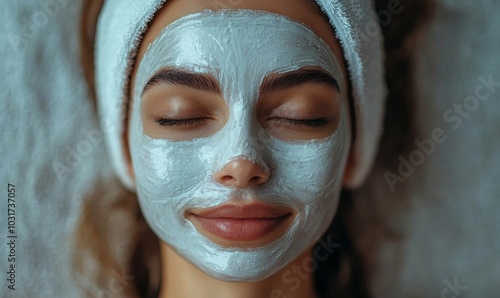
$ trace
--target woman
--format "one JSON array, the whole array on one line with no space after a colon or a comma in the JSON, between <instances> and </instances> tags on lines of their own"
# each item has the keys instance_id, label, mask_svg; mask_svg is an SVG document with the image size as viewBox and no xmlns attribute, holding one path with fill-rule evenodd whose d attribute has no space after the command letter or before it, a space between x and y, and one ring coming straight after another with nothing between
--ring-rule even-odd
<instances>
[{"instance_id":1,"label":"woman","mask_svg":"<svg viewBox=\"0 0 500 298\"><path fill-rule=\"evenodd\" d=\"M100 117L117 173L125 186L136 192L143 216L160 242L161 274L149 273L150 281L161 276L161 281L151 291L159 290L158 297L315 297L328 294L324 284L314 288L314 278L318 279L320 262L327 262L341 243L334 243L328 235L318 241L329 228L336 211L342 186L355 187L362 182L371 164L380 132L384 89L382 85L380 35L378 31L364 32L371 21L368 5L327 1L252 1L147 1L139 3L109 0L105 2L97 25L96 54L96 86ZM141 262L140 258L132 256L132 262ZM93 295L108 295L101 290ZM125 289L122 294L126 295L133 290Z\"/></svg>"}]
</instances>

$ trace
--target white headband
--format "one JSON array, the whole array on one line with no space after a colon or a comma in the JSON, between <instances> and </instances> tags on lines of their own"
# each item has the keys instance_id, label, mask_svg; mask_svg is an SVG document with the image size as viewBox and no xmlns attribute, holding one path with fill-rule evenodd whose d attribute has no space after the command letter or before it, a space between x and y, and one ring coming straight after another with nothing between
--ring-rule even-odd
<instances>
[{"instance_id":1,"label":"white headband","mask_svg":"<svg viewBox=\"0 0 500 298\"><path fill-rule=\"evenodd\" d=\"M385 85L383 75L383 59L382 36L370 0L316 0L329 19L342 46L350 75L355 115L355 137L352 150L354 161L353 173L346 182L346 186L354 188L362 184L372 165L377 149L382 127L385 98ZM163 6L166 0L106 0L98 20L96 39L96 90L98 102L99 115L107 146L117 173L126 187L133 189L135 184L128 173L124 140L126 112L125 108L130 99L128 90L137 52L143 36L156 12Z\"/></svg>"}]
</instances>

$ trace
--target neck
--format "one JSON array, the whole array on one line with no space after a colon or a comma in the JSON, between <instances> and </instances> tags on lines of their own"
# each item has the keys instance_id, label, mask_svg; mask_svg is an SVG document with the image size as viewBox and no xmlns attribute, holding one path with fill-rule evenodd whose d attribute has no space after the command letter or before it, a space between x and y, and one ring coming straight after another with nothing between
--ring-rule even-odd
<instances>
[{"instance_id":1,"label":"neck","mask_svg":"<svg viewBox=\"0 0 500 298\"><path fill-rule=\"evenodd\" d=\"M179 255L166 244L161 243L162 276L160 298L190 297L197 298L213 297L224 298L277 297L297 298L310 297L316 297L313 282L313 274L300 269L304 267L302 264L308 264L307 259L312 258L312 249L309 249L296 259L272 276L264 280L257 282L226 282L215 279L201 271L194 266Z\"/></svg>"}]
</instances>

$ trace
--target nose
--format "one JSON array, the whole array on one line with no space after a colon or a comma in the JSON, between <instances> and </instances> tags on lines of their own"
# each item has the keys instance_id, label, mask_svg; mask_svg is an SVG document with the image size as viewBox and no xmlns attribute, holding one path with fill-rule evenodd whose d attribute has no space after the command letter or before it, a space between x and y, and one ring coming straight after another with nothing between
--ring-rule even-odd
<instances>
[{"instance_id":1,"label":"nose","mask_svg":"<svg viewBox=\"0 0 500 298\"><path fill-rule=\"evenodd\" d=\"M223 167L222 169L215 173L214 178L216 181L226 186L237 188L243 188L251 186L257 186L262 184L269 180L269 173L262 168L262 167L251 161L243 158L238 158L233 160L232 160Z\"/></svg>"}]
</instances>

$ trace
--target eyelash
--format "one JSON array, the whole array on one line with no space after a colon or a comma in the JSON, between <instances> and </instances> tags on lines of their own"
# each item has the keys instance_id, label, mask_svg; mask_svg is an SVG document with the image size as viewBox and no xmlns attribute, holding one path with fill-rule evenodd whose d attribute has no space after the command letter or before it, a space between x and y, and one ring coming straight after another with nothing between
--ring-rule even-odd
<instances>
[{"instance_id":1,"label":"eyelash","mask_svg":"<svg viewBox=\"0 0 500 298\"><path fill-rule=\"evenodd\" d=\"M286 124L294 125L299 126L320 127L325 125L329 123L328 118L321 118L315 119L303 120L284 118L276 118L278 122ZM182 119L181 120L171 119L160 118L155 120L155 122L162 126L176 126L191 125L204 122L206 121L206 118L202 118Z\"/></svg>"},{"instance_id":2,"label":"eyelash","mask_svg":"<svg viewBox=\"0 0 500 298\"><path fill-rule=\"evenodd\" d=\"M192 125L198 123L205 122L207 118L202 118L182 119L179 120L175 119L170 119L160 118L155 120L155 122L162 126L175 126Z\"/></svg>"},{"instance_id":3,"label":"eyelash","mask_svg":"<svg viewBox=\"0 0 500 298\"><path fill-rule=\"evenodd\" d=\"M306 120L302 120L285 118L276 118L278 122L288 124L300 126L319 127L323 126L329 123L328 119L326 118L310 119Z\"/></svg>"}]
</instances>

